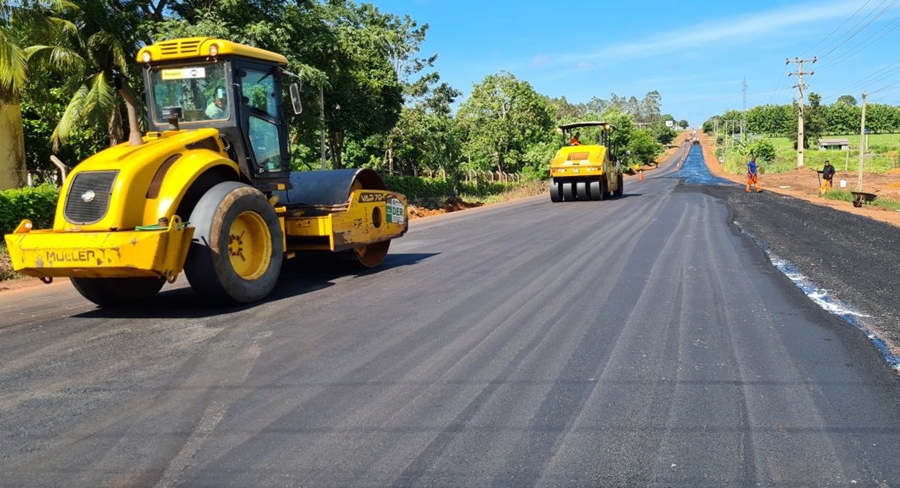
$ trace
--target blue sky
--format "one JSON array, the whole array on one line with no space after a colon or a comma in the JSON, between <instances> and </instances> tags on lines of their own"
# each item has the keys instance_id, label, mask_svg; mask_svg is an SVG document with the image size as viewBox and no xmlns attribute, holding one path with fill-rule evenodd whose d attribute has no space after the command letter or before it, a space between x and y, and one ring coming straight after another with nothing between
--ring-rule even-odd
<instances>
[{"instance_id":1,"label":"blue sky","mask_svg":"<svg viewBox=\"0 0 900 488\"><path fill-rule=\"evenodd\" d=\"M786 60L818 58L816 63L804 63L804 72L815 71L813 76L804 76L807 92L819 93L827 105L843 94L851 94L860 102L863 89L869 93L868 102L900 105L900 7L897 0L827 0L818 2L697 0L690 2L572 0L565 2L518 0L371 0L380 10L400 15L408 14L420 24L430 25L421 55L438 54L435 70L465 97L487 76L504 70L531 84L538 93L579 103L598 97L607 100L611 94L642 99L651 89L661 92L663 112L696 126L725 110L744 108L743 84L746 80L746 106L791 103L798 95L797 63L786 64Z\"/></svg>"}]
</instances>

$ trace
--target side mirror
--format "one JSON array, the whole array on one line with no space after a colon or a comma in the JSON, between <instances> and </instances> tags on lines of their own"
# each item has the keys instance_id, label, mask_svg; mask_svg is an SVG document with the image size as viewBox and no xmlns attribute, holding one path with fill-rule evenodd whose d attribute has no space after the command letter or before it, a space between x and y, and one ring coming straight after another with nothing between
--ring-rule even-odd
<instances>
[{"instance_id":1,"label":"side mirror","mask_svg":"<svg viewBox=\"0 0 900 488\"><path fill-rule=\"evenodd\" d=\"M301 89L299 83L292 83L289 88L291 101L293 107L294 113L298 115L302 113L302 104L300 96L300 91Z\"/></svg>"}]
</instances>

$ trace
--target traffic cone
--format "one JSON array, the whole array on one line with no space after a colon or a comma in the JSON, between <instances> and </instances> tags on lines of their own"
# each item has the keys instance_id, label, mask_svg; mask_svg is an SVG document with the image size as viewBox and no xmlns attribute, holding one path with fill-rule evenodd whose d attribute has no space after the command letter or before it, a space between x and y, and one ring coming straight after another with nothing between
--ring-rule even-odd
<instances>
[{"instance_id":1,"label":"traffic cone","mask_svg":"<svg viewBox=\"0 0 900 488\"><path fill-rule=\"evenodd\" d=\"M643 170L639 170L639 181L644 181Z\"/></svg>"}]
</instances>

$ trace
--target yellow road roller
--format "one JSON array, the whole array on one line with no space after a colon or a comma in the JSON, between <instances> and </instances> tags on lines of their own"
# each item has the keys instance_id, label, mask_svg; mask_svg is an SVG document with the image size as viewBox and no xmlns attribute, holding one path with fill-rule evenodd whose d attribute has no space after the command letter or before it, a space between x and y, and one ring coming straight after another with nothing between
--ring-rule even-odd
<instances>
[{"instance_id":1,"label":"yellow road roller","mask_svg":"<svg viewBox=\"0 0 900 488\"><path fill-rule=\"evenodd\" d=\"M571 201L605 200L613 196L621 196L623 192L623 171L614 149L610 145L610 135L614 127L609 123L597 121L584 121L557 126L563 138L563 145L550 162L550 194L552 202Z\"/></svg>"},{"instance_id":2,"label":"yellow road roller","mask_svg":"<svg viewBox=\"0 0 900 488\"><path fill-rule=\"evenodd\" d=\"M183 270L194 292L217 301L248 303L264 299L276 286L284 261L304 252L325 251L341 254L365 268L377 267L385 259L392 239L403 236L409 227L406 196L387 190L379 174L367 169L291 172L287 109L300 113L300 83L288 83L287 59L283 55L217 38L194 37L166 41L141 48L137 57L143 68L149 131L85 159L68 175L60 193L52 229L36 230L27 219L5 238L14 270L49 282L66 276L84 297L101 306L117 306L149 299L167 282L173 282Z\"/></svg>"}]
</instances>

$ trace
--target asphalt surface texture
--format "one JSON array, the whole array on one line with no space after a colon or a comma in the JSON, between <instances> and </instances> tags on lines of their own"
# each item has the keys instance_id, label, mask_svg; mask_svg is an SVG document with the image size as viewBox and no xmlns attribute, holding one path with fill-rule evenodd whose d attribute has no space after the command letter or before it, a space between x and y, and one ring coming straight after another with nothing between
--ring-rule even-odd
<instances>
[{"instance_id":1,"label":"asphalt surface texture","mask_svg":"<svg viewBox=\"0 0 900 488\"><path fill-rule=\"evenodd\" d=\"M746 193L742 187L711 176L702 168L697 172L699 161L686 161L688 175L681 191L702 191L723 201L732 213L731 220L768 252L789 262L815 286L824 290L840 304L851 307L863 316L851 320L855 325L880 337L887 343L887 360L900 368L900 241L900 228L871 219L772 192ZM693 152L688 158L702 157Z\"/></svg>"},{"instance_id":2,"label":"asphalt surface texture","mask_svg":"<svg viewBox=\"0 0 900 488\"><path fill-rule=\"evenodd\" d=\"M740 186L706 179L695 157L682 153L642 181L628 177L624 196L605 201L551 203L547 195L414 221L379 269L357 273L317 264L285 271L273 296L258 304L236 307L200 301L182 280L166 287L150 304L121 310L96 308L65 283L0 293L0 487L152 487L561 486L565 487L900 486L900 380L864 331L820 307L770 262L768 251L792 262L803 273L890 329L896 260L884 261L896 233L868 222L818 225L825 210L766 192L747 195ZM860 247L860 234L874 236Z\"/></svg>"}]
</instances>

